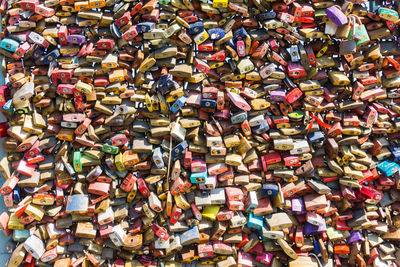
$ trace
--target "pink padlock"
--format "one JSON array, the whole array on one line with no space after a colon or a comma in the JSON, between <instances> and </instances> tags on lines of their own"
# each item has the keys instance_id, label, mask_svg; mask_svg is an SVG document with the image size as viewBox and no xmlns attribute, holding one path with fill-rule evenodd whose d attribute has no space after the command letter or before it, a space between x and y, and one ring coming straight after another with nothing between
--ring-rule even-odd
<instances>
[{"instance_id":1,"label":"pink padlock","mask_svg":"<svg viewBox=\"0 0 400 267\"><path fill-rule=\"evenodd\" d=\"M244 203L240 201L228 200L227 205L229 209L229 210L236 211L243 211L244 209Z\"/></svg>"},{"instance_id":2,"label":"pink padlock","mask_svg":"<svg viewBox=\"0 0 400 267\"><path fill-rule=\"evenodd\" d=\"M110 138L111 141L113 146L121 146L127 143L128 141L128 139L125 134L117 134Z\"/></svg>"},{"instance_id":3,"label":"pink padlock","mask_svg":"<svg viewBox=\"0 0 400 267\"><path fill-rule=\"evenodd\" d=\"M248 267L252 267L253 265L252 258L251 254L241 251L239 251L238 254L238 258L237 260L238 266Z\"/></svg>"},{"instance_id":4,"label":"pink padlock","mask_svg":"<svg viewBox=\"0 0 400 267\"><path fill-rule=\"evenodd\" d=\"M213 246L210 244L204 243L206 244L200 244L196 247L198 247L198 254L200 258L204 258L211 257L214 255Z\"/></svg>"},{"instance_id":5,"label":"pink padlock","mask_svg":"<svg viewBox=\"0 0 400 267\"><path fill-rule=\"evenodd\" d=\"M225 187L225 191L228 201L242 201L244 199L244 195L242 190L240 188L234 187Z\"/></svg>"},{"instance_id":6,"label":"pink padlock","mask_svg":"<svg viewBox=\"0 0 400 267\"><path fill-rule=\"evenodd\" d=\"M191 172L205 172L207 170L207 166L205 160L203 159L193 159L191 165Z\"/></svg>"}]
</instances>

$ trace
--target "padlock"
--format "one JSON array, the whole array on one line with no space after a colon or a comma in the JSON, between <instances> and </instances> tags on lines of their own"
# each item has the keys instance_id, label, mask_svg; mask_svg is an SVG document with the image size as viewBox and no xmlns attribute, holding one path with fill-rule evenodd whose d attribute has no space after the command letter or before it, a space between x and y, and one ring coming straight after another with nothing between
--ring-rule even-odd
<instances>
[{"instance_id":1,"label":"padlock","mask_svg":"<svg viewBox=\"0 0 400 267\"><path fill-rule=\"evenodd\" d=\"M119 223L118 225L114 226L112 230L109 235L109 237L113 243L117 246L122 246L125 238L126 238L126 234L124 230L123 229Z\"/></svg>"},{"instance_id":2,"label":"padlock","mask_svg":"<svg viewBox=\"0 0 400 267\"><path fill-rule=\"evenodd\" d=\"M24 245L23 245L27 252L28 252L36 259L37 259L41 258L45 251L44 245L41 239L35 235L31 235L24 243Z\"/></svg>"}]
</instances>

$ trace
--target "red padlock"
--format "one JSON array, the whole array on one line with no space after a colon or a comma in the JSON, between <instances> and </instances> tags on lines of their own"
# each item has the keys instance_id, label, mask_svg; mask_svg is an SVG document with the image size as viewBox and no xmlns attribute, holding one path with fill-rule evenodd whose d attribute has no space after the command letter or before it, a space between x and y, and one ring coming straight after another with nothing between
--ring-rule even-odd
<instances>
[{"instance_id":1,"label":"red padlock","mask_svg":"<svg viewBox=\"0 0 400 267\"><path fill-rule=\"evenodd\" d=\"M158 237L164 240L168 240L170 236L169 235L165 229L156 224L152 224L151 227L151 228L155 233Z\"/></svg>"},{"instance_id":2,"label":"red padlock","mask_svg":"<svg viewBox=\"0 0 400 267\"><path fill-rule=\"evenodd\" d=\"M174 204L170 218L170 222L173 224L175 224L179 219L182 214L182 209L178 207L175 205Z\"/></svg>"},{"instance_id":3,"label":"red padlock","mask_svg":"<svg viewBox=\"0 0 400 267\"><path fill-rule=\"evenodd\" d=\"M137 181L137 185L139 190L144 197L149 197L150 195L150 191L147 186L146 183L143 178L138 178Z\"/></svg>"}]
</instances>

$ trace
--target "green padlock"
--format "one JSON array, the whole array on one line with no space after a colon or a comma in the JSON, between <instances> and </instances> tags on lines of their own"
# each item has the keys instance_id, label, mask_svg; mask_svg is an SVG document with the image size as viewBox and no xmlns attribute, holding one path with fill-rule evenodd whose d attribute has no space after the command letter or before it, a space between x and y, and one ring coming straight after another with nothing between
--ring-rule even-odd
<instances>
[{"instance_id":1,"label":"green padlock","mask_svg":"<svg viewBox=\"0 0 400 267\"><path fill-rule=\"evenodd\" d=\"M354 39L356 40L356 45L359 46L366 44L370 42L370 39L367 31L366 28L358 16L352 15L351 18L353 22L353 28L354 29L350 30L348 38L349 40Z\"/></svg>"},{"instance_id":2,"label":"green padlock","mask_svg":"<svg viewBox=\"0 0 400 267\"><path fill-rule=\"evenodd\" d=\"M104 144L102 148L102 151L109 154L117 154L119 152L119 148L118 147L107 144Z\"/></svg>"},{"instance_id":3,"label":"green padlock","mask_svg":"<svg viewBox=\"0 0 400 267\"><path fill-rule=\"evenodd\" d=\"M17 229L13 231L13 233L12 237L13 241L18 242L24 242L30 235L30 234L29 230L25 229L19 230Z\"/></svg>"},{"instance_id":4,"label":"green padlock","mask_svg":"<svg viewBox=\"0 0 400 267\"><path fill-rule=\"evenodd\" d=\"M379 17L383 19L383 20L392 21L396 22L399 18L399 13L394 10L387 8L381 7L378 9L378 13Z\"/></svg>"},{"instance_id":5,"label":"green padlock","mask_svg":"<svg viewBox=\"0 0 400 267\"><path fill-rule=\"evenodd\" d=\"M15 113L20 114L28 114L29 112L28 108L21 108L16 110L15 109Z\"/></svg>"},{"instance_id":6,"label":"green padlock","mask_svg":"<svg viewBox=\"0 0 400 267\"><path fill-rule=\"evenodd\" d=\"M78 173L82 172L83 168L82 170L81 153L78 149L77 151L74 151L73 158L73 164L74 170Z\"/></svg>"},{"instance_id":7,"label":"green padlock","mask_svg":"<svg viewBox=\"0 0 400 267\"><path fill-rule=\"evenodd\" d=\"M299 111L295 111L290 113L289 112L288 117L291 119L295 121L300 121L301 119L302 121L303 115L304 117L303 112Z\"/></svg>"}]
</instances>

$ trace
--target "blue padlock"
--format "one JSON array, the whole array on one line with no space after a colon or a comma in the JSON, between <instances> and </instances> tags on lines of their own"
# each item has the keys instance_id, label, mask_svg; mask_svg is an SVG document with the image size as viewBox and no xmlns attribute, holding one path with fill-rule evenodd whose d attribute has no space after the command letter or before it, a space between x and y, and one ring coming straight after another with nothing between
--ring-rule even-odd
<instances>
[{"instance_id":1,"label":"blue padlock","mask_svg":"<svg viewBox=\"0 0 400 267\"><path fill-rule=\"evenodd\" d=\"M261 216L254 216L253 212L252 211L249 215L247 225L251 228L259 230L261 230L263 225L263 217Z\"/></svg>"},{"instance_id":2,"label":"blue padlock","mask_svg":"<svg viewBox=\"0 0 400 267\"><path fill-rule=\"evenodd\" d=\"M226 44L230 46L230 47L236 51L236 45L234 41L232 40L234 39L231 39L227 41Z\"/></svg>"},{"instance_id":3,"label":"blue padlock","mask_svg":"<svg viewBox=\"0 0 400 267\"><path fill-rule=\"evenodd\" d=\"M15 203L17 203L21 201L20 187L19 189L19 187L15 187L13 190L13 199Z\"/></svg>"},{"instance_id":4,"label":"blue padlock","mask_svg":"<svg viewBox=\"0 0 400 267\"><path fill-rule=\"evenodd\" d=\"M265 121L265 116L263 114L259 114L261 115L258 115L249 119L249 123L250 127L254 127L258 126L263 122L261 121Z\"/></svg>"},{"instance_id":5,"label":"blue padlock","mask_svg":"<svg viewBox=\"0 0 400 267\"><path fill-rule=\"evenodd\" d=\"M175 113L181 109L182 107L186 102L187 98L186 96L183 96L181 97L175 101L173 105L171 107L171 112L174 113Z\"/></svg>"},{"instance_id":6,"label":"blue padlock","mask_svg":"<svg viewBox=\"0 0 400 267\"><path fill-rule=\"evenodd\" d=\"M249 35L248 34L244 27L243 26L239 28L234 31L233 38L234 42L237 38L244 38L242 39L247 38L245 37Z\"/></svg>"},{"instance_id":7,"label":"blue padlock","mask_svg":"<svg viewBox=\"0 0 400 267\"><path fill-rule=\"evenodd\" d=\"M252 131L256 134L260 134L264 133L270 129L269 124L268 125L267 121L263 120L262 122L261 120L261 124L257 126L252 128Z\"/></svg>"},{"instance_id":8,"label":"blue padlock","mask_svg":"<svg viewBox=\"0 0 400 267\"><path fill-rule=\"evenodd\" d=\"M154 29L155 29L156 23L154 22L142 22L137 24L137 29L139 33L142 33L149 32Z\"/></svg>"},{"instance_id":9,"label":"blue padlock","mask_svg":"<svg viewBox=\"0 0 400 267\"><path fill-rule=\"evenodd\" d=\"M241 112L235 114L231 116L231 123L234 124L239 124L246 120L247 118L247 112L245 111Z\"/></svg>"},{"instance_id":10,"label":"blue padlock","mask_svg":"<svg viewBox=\"0 0 400 267\"><path fill-rule=\"evenodd\" d=\"M389 164L389 161L387 160L381 162L376 166L380 169L386 169Z\"/></svg>"},{"instance_id":11,"label":"blue padlock","mask_svg":"<svg viewBox=\"0 0 400 267\"><path fill-rule=\"evenodd\" d=\"M87 212L89 201L88 195L80 194L77 194L69 196L67 200L66 211L67 214L72 213L78 213Z\"/></svg>"},{"instance_id":12,"label":"blue padlock","mask_svg":"<svg viewBox=\"0 0 400 267\"><path fill-rule=\"evenodd\" d=\"M199 232L197 224L196 226L195 226L184 232L180 235L180 240L182 245L190 244L193 243L197 243L197 242L199 239Z\"/></svg>"},{"instance_id":13,"label":"blue padlock","mask_svg":"<svg viewBox=\"0 0 400 267\"><path fill-rule=\"evenodd\" d=\"M274 196L278 194L279 190L279 188L277 184L275 183L268 182L263 184L262 189L263 194L270 196Z\"/></svg>"},{"instance_id":14,"label":"blue padlock","mask_svg":"<svg viewBox=\"0 0 400 267\"><path fill-rule=\"evenodd\" d=\"M263 20L272 19L276 17L276 12L272 11L264 13L262 13L258 15L257 15L259 20Z\"/></svg>"},{"instance_id":15,"label":"blue padlock","mask_svg":"<svg viewBox=\"0 0 400 267\"><path fill-rule=\"evenodd\" d=\"M57 49L55 49L49 53L48 54L43 56L42 59L42 60L45 64L49 64L60 56L60 51Z\"/></svg>"},{"instance_id":16,"label":"blue padlock","mask_svg":"<svg viewBox=\"0 0 400 267\"><path fill-rule=\"evenodd\" d=\"M12 99L9 99L5 104L3 107L3 108L8 114L12 115L14 112L13 102Z\"/></svg>"},{"instance_id":17,"label":"blue padlock","mask_svg":"<svg viewBox=\"0 0 400 267\"><path fill-rule=\"evenodd\" d=\"M397 147L389 146L389 148L391 151L396 160L399 160L400 156L400 147Z\"/></svg>"},{"instance_id":18,"label":"blue padlock","mask_svg":"<svg viewBox=\"0 0 400 267\"><path fill-rule=\"evenodd\" d=\"M391 176L395 174L397 171L398 173L399 167L399 165L394 162L392 162L389 166L387 171L385 172L386 176L390 177Z\"/></svg>"},{"instance_id":19,"label":"blue padlock","mask_svg":"<svg viewBox=\"0 0 400 267\"><path fill-rule=\"evenodd\" d=\"M207 173L207 171L203 172L195 172L191 173L190 178L191 183L205 183L208 176Z\"/></svg>"},{"instance_id":20,"label":"blue padlock","mask_svg":"<svg viewBox=\"0 0 400 267\"><path fill-rule=\"evenodd\" d=\"M313 143L323 142L325 139L325 138L324 134L320 131L316 131L316 132L309 133L307 136L310 142Z\"/></svg>"},{"instance_id":21,"label":"blue padlock","mask_svg":"<svg viewBox=\"0 0 400 267\"><path fill-rule=\"evenodd\" d=\"M385 173L388 172L388 171L390 167L390 162L387 160L386 160L382 162L377 165L377 168L380 170Z\"/></svg>"},{"instance_id":22,"label":"blue padlock","mask_svg":"<svg viewBox=\"0 0 400 267\"><path fill-rule=\"evenodd\" d=\"M212 99L202 99L200 105L201 107L214 109L216 106L216 102L217 104L216 100Z\"/></svg>"},{"instance_id":23,"label":"blue padlock","mask_svg":"<svg viewBox=\"0 0 400 267\"><path fill-rule=\"evenodd\" d=\"M178 83L172 80L172 76L171 74L168 74L160 76L160 78L157 83L157 87L161 93L162 94L164 95L170 91L172 91L177 89L180 87Z\"/></svg>"},{"instance_id":24,"label":"blue padlock","mask_svg":"<svg viewBox=\"0 0 400 267\"><path fill-rule=\"evenodd\" d=\"M314 248L314 252L317 256L320 252L321 254L321 250L318 242L315 238L313 241Z\"/></svg>"},{"instance_id":25,"label":"blue padlock","mask_svg":"<svg viewBox=\"0 0 400 267\"><path fill-rule=\"evenodd\" d=\"M210 39L213 40L217 40L223 38L225 35L225 31L221 28L211 28L213 29L209 29L208 32L210 36Z\"/></svg>"},{"instance_id":26,"label":"blue padlock","mask_svg":"<svg viewBox=\"0 0 400 267\"><path fill-rule=\"evenodd\" d=\"M157 82L157 87L161 93L162 94L164 95L165 94L169 91L168 84L168 80L172 79L172 75L171 74L167 74L165 75L161 75L158 81Z\"/></svg>"},{"instance_id":27,"label":"blue padlock","mask_svg":"<svg viewBox=\"0 0 400 267\"><path fill-rule=\"evenodd\" d=\"M399 166L397 163L387 160L385 160L377 165L377 168L383 172L385 173L385 175L389 177L394 174L399 170Z\"/></svg>"},{"instance_id":28,"label":"blue padlock","mask_svg":"<svg viewBox=\"0 0 400 267\"><path fill-rule=\"evenodd\" d=\"M189 146L187 141L185 139L184 141L175 146L172 150L171 154L173 158L175 158L179 156L180 154L181 153Z\"/></svg>"},{"instance_id":29,"label":"blue padlock","mask_svg":"<svg viewBox=\"0 0 400 267\"><path fill-rule=\"evenodd\" d=\"M174 91L172 90L176 90L180 88L180 85L171 78L172 79L167 80L167 85L169 89L169 90Z\"/></svg>"},{"instance_id":30,"label":"blue padlock","mask_svg":"<svg viewBox=\"0 0 400 267\"><path fill-rule=\"evenodd\" d=\"M9 38L4 38L0 43L0 47L6 50L11 52L15 52L18 48L19 47L19 43L18 42L14 40Z\"/></svg>"},{"instance_id":31,"label":"blue padlock","mask_svg":"<svg viewBox=\"0 0 400 267\"><path fill-rule=\"evenodd\" d=\"M196 22L195 22L189 25L189 34L193 35L197 34L201 32L203 32L204 28L204 25L202 21L198 21Z\"/></svg>"},{"instance_id":32,"label":"blue padlock","mask_svg":"<svg viewBox=\"0 0 400 267\"><path fill-rule=\"evenodd\" d=\"M114 38L118 39L122 37L122 35L119 31L118 27L114 24L116 23L114 23L110 25L110 29L111 33L112 34Z\"/></svg>"}]
</instances>

